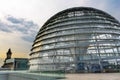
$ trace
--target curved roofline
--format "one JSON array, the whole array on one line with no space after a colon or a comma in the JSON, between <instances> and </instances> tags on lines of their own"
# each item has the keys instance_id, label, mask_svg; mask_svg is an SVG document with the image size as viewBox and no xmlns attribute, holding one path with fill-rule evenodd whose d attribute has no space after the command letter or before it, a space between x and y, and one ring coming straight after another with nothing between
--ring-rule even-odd
<instances>
[{"instance_id":1,"label":"curved roofline","mask_svg":"<svg viewBox=\"0 0 120 80\"><path fill-rule=\"evenodd\" d=\"M101 12L110 17L114 19L119 23L119 21L118 21L113 17L109 14L101 10L95 8L89 7L71 7L73 8L69 8L61 11L57 13L47 20L43 26L41 28L47 24L49 23L49 21L53 19L57 16L63 13L68 12L74 11L87 10L92 10Z\"/></svg>"}]
</instances>

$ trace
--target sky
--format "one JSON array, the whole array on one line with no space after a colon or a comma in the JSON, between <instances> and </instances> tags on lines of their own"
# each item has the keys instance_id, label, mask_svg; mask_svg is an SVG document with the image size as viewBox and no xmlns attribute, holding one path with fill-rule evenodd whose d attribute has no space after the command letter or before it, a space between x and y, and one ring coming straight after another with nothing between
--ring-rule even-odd
<instances>
[{"instance_id":1,"label":"sky","mask_svg":"<svg viewBox=\"0 0 120 80\"><path fill-rule=\"evenodd\" d=\"M116 18L116 19L120 21L120 0L0 0L0 65L2 65L3 61L6 56L6 52L7 52L9 48L11 48L13 55L12 53L12 58L28 58L29 56L30 50L34 39L41 26L51 17L55 14L59 12L68 8L75 7L91 7L99 9L104 11Z\"/></svg>"}]
</instances>

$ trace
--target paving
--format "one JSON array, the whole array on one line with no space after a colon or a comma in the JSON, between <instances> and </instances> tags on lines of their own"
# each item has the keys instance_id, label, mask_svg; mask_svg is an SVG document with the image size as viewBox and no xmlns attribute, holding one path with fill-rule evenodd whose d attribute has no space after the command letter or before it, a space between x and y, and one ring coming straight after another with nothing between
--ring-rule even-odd
<instances>
[{"instance_id":1,"label":"paving","mask_svg":"<svg viewBox=\"0 0 120 80\"><path fill-rule=\"evenodd\" d=\"M67 78L62 80L120 80L120 73L85 73L81 74L82 73L78 74L67 74L64 76Z\"/></svg>"}]
</instances>

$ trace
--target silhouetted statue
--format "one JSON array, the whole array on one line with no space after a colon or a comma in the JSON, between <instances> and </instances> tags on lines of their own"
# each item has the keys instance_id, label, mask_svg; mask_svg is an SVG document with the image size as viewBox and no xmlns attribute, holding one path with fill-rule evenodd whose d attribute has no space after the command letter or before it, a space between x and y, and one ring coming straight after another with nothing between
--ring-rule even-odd
<instances>
[{"instance_id":1,"label":"silhouetted statue","mask_svg":"<svg viewBox=\"0 0 120 80\"><path fill-rule=\"evenodd\" d=\"M4 63L2 67L4 68L6 63L7 58L8 59L12 59L11 58L12 53L10 47L7 53L6 52L6 57Z\"/></svg>"},{"instance_id":2,"label":"silhouetted statue","mask_svg":"<svg viewBox=\"0 0 120 80\"><path fill-rule=\"evenodd\" d=\"M7 58L6 56L6 61L7 59L11 59L11 57L12 53L10 47L8 51L6 54Z\"/></svg>"}]
</instances>

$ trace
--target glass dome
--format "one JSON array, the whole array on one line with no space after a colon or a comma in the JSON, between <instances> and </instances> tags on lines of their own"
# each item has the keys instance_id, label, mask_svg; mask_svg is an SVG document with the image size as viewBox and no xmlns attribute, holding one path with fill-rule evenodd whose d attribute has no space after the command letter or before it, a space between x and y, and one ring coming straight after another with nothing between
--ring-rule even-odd
<instances>
[{"instance_id":1,"label":"glass dome","mask_svg":"<svg viewBox=\"0 0 120 80\"><path fill-rule=\"evenodd\" d=\"M94 8L86 7L74 7L76 8L71 8L60 12L51 17L41 28L38 33L33 43L30 55L30 71L54 71L61 70L77 72L83 72L88 71L86 72L93 71L101 71L110 65L112 65L116 66L120 65L120 24L115 18L108 14L100 10Z\"/></svg>"}]
</instances>

